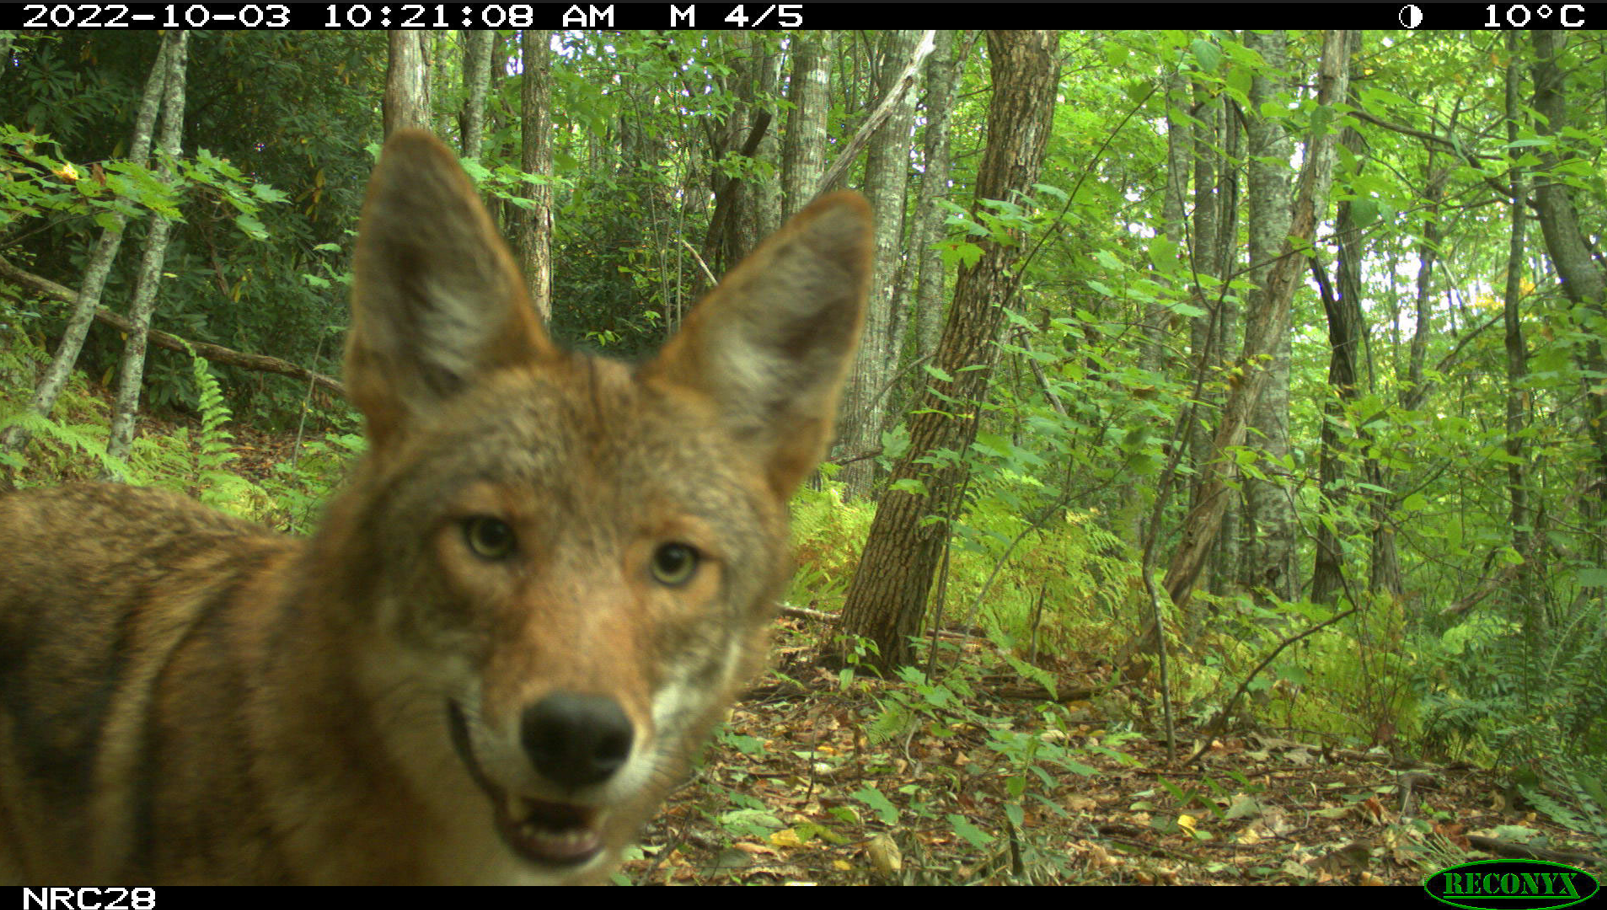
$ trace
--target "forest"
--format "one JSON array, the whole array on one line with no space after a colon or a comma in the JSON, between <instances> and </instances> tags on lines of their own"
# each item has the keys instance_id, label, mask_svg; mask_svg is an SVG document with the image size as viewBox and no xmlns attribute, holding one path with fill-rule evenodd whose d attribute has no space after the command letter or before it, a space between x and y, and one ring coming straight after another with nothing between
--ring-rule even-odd
<instances>
[{"instance_id":1,"label":"forest","mask_svg":"<svg viewBox=\"0 0 1607 910\"><path fill-rule=\"evenodd\" d=\"M15 31L0 42L0 490L102 481L167 488L287 534L308 534L366 442L341 377L358 212L383 139L401 127L425 128L450 145L512 250L539 318L561 345L637 363L653 354L717 280L818 195L862 192L875 221L866 319L826 460L790 502L796 570L783 596L767 664L613 878L618 883L1138 884L1151 883L1411 884L1453 863L1526 856L1600 869L1607 846L1607 163L1607 33L1596 31L1147 30L1143 31L525 31Z\"/></svg>"}]
</instances>

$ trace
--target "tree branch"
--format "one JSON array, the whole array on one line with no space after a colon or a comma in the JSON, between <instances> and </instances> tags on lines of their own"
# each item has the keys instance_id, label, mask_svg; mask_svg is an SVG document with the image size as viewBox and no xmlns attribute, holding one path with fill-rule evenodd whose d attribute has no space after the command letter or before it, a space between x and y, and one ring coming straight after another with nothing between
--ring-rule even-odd
<instances>
[{"instance_id":1,"label":"tree branch","mask_svg":"<svg viewBox=\"0 0 1607 910\"><path fill-rule=\"evenodd\" d=\"M190 342L170 334L153 329L147 334L150 344L184 353L186 343L199 356L211 362L308 381L337 395L345 396L344 386L337 380L286 361L268 356L241 352L206 342ZM21 269L0 258L0 278L30 289L47 297L70 303L77 299L77 293L69 288ZM125 317L105 308L97 308L94 317L96 321L109 325L126 334L134 332L133 323Z\"/></svg>"}]
</instances>

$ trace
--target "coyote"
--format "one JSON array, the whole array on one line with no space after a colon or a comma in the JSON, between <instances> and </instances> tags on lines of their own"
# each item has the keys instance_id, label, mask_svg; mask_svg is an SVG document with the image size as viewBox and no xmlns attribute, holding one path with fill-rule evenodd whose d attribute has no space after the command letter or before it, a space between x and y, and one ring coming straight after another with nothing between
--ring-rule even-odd
<instances>
[{"instance_id":1,"label":"coyote","mask_svg":"<svg viewBox=\"0 0 1607 910\"><path fill-rule=\"evenodd\" d=\"M692 751L762 660L775 597L790 572L786 501L822 454L861 323L872 250L868 206L857 194L831 194L806 208L703 298L657 357L635 367L558 348L533 313L518 269L451 153L429 134L403 130L387 141L367 191L356 248L345 380L365 423L369 449L311 539L284 537L163 492L107 484L0 496L0 881L52 884L269 883L584 883L605 879L638 829L685 771Z\"/></svg>"}]
</instances>

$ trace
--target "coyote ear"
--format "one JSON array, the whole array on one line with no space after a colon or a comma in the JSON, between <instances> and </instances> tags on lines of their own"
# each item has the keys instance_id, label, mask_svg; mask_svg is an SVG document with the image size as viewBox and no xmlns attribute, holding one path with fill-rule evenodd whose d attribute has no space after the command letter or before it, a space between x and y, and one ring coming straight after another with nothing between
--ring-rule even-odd
<instances>
[{"instance_id":1,"label":"coyote ear","mask_svg":"<svg viewBox=\"0 0 1607 910\"><path fill-rule=\"evenodd\" d=\"M345 373L350 398L366 416L371 448L382 450L413 423L459 392L474 375L548 355L554 350L529 302L521 274L453 154L433 136L418 130L399 130L388 139L371 178L361 216L355 255L351 326L348 337Z\"/></svg>"},{"instance_id":2,"label":"coyote ear","mask_svg":"<svg viewBox=\"0 0 1607 910\"><path fill-rule=\"evenodd\" d=\"M681 331L644 372L709 395L741 441L751 444L766 470L770 486L780 496L787 497L816 465L832 433L839 393L859 339L874 247L869 206L857 193L839 192L814 202L750 255L693 309Z\"/></svg>"}]
</instances>

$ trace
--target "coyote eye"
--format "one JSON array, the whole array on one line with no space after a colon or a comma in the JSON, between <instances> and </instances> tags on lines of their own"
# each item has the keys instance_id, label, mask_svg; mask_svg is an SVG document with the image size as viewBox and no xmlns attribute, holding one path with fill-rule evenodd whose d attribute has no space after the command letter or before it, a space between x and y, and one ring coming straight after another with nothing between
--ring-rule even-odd
<instances>
[{"instance_id":1,"label":"coyote eye","mask_svg":"<svg viewBox=\"0 0 1607 910\"><path fill-rule=\"evenodd\" d=\"M509 525L499 519L483 516L476 516L465 521L464 526L465 539L469 547L476 555L489 560L497 560L504 559L512 553L515 543L515 535Z\"/></svg>"},{"instance_id":2,"label":"coyote eye","mask_svg":"<svg viewBox=\"0 0 1607 910\"><path fill-rule=\"evenodd\" d=\"M651 570L655 579L668 586L677 586L687 583L695 573L700 559L698 552L690 546L679 543L669 543L660 546L654 551Z\"/></svg>"}]
</instances>

